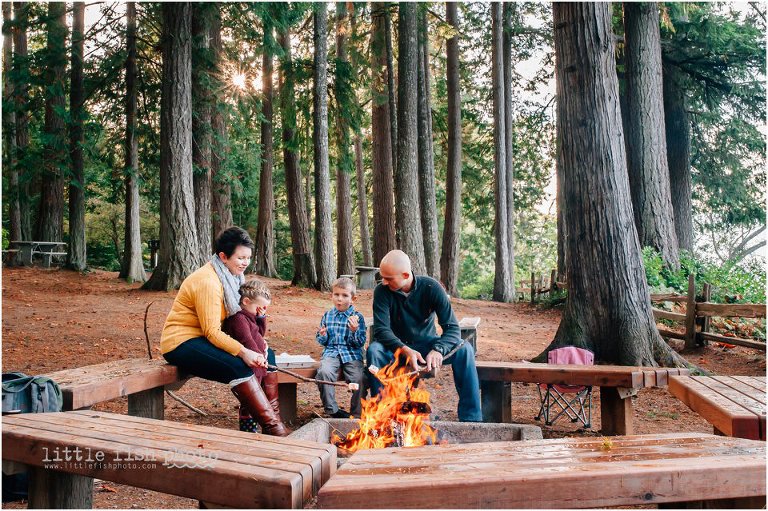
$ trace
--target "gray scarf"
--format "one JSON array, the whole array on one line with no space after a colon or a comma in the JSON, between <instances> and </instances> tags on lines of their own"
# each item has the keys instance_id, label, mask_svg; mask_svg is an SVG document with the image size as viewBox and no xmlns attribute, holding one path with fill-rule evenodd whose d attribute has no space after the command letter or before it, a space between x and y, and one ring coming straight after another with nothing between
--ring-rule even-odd
<instances>
[{"instance_id":1,"label":"gray scarf","mask_svg":"<svg viewBox=\"0 0 768 511\"><path fill-rule=\"evenodd\" d=\"M227 317L232 316L242 309L239 304L240 300L239 288L245 281L244 275L233 275L216 253L213 255L210 260L223 286L224 292L224 302L227 313Z\"/></svg>"}]
</instances>

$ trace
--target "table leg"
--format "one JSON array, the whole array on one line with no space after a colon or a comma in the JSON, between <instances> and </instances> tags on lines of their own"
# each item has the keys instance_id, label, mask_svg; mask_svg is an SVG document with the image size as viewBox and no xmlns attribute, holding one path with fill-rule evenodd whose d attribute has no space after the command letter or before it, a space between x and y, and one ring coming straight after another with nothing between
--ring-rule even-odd
<instances>
[{"instance_id":1,"label":"table leg","mask_svg":"<svg viewBox=\"0 0 768 511\"><path fill-rule=\"evenodd\" d=\"M32 246L28 245L23 245L19 247L19 261L21 265L28 266L32 266Z\"/></svg>"},{"instance_id":2,"label":"table leg","mask_svg":"<svg viewBox=\"0 0 768 511\"><path fill-rule=\"evenodd\" d=\"M297 391L298 385L295 383L280 383L278 386L278 396L280 408L280 414L283 422L292 423L296 420L297 414Z\"/></svg>"},{"instance_id":3,"label":"table leg","mask_svg":"<svg viewBox=\"0 0 768 511\"><path fill-rule=\"evenodd\" d=\"M601 416L601 432L605 435L629 435L633 434L633 407L631 397L622 399L615 387L600 387Z\"/></svg>"},{"instance_id":4,"label":"table leg","mask_svg":"<svg viewBox=\"0 0 768 511\"><path fill-rule=\"evenodd\" d=\"M481 403L483 418L483 422L502 423L512 423L511 402L512 395L511 390L511 382L497 381L480 381L481 393Z\"/></svg>"},{"instance_id":5,"label":"table leg","mask_svg":"<svg viewBox=\"0 0 768 511\"><path fill-rule=\"evenodd\" d=\"M29 476L29 509L91 509L93 505L93 478L39 467L30 467Z\"/></svg>"}]
</instances>

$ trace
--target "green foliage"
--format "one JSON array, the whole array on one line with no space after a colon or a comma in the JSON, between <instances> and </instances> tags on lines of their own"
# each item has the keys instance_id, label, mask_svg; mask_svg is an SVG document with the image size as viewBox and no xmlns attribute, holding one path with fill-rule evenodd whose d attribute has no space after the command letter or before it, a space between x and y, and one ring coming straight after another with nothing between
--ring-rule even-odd
<instances>
[{"instance_id":1,"label":"green foliage","mask_svg":"<svg viewBox=\"0 0 768 511\"><path fill-rule=\"evenodd\" d=\"M9 239L9 232L6 228L2 228L2 250L6 250L8 249L10 240Z\"/></svg>"},{"instance_id":2,"label":"green foliage","mask_svg":"<svg viewBox=\"0 0 768 511\"><path fill-rule=\"evenodd\" d=\"M643 259L648 284L652 293L660 293L675 292L683 294L687 293L689 274L696 274L696 292L700 296L704 282L711 285L711 301L715 303L766 303L766 271L763 262L757 258L743 266L730 264L720 265L696 259L685 251L681 252L681 269L676 271L671 270L663 265L660 254L650 247L644 247L643 252Z\"/></svg>"}]
</instances>

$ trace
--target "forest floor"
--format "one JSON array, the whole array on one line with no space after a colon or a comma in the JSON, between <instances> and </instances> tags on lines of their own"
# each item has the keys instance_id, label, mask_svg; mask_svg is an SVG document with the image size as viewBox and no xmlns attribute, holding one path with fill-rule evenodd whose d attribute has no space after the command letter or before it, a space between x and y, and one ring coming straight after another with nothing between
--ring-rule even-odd
<instances>
[{"instance_id":1,"label":"forest floor","mask_svg":"<svg viewBox=\"0 0 768 511\"><path fill-rule=\"evenodd\" d=\"M2 370L38 374L125 358L147 356L144 328L145 307L152 302L148 315L148 329L154 357L159 357L159 336L176 292L147 292L117 279L117 272L93 271L85 275L58 269L26 268L2 268ZM473 300L453 299L456 317L480 317L477 360L526 360L540 353L555 335L561 311L535 307L525 303L505 304ZM276 353L309 354L319 361L321 348L313 338L322 313L331 306L328 293L290 287L288 282L265 278L272 290L273 304L270 311L268 338ZM173 400L166 398L165 419L232 429L237 428L237 405L227 386L194 378L176 393L190 403L208 413L208 417L202 417ZM712 432L712 426L663 389L652 388L641 391L634 401L634 423L637 434L683 431ZM710 345L681 353L686 359L716 374L729 375L766 375L765 352L739 347L731 349ZM94 508L197 508L197 501L106 482L95 484ZM425 380L424 387L430 391L434 419L455 420L457 398L449 369L445 369L435 380ZM539 408L535 385L513 384L513 416L517 423L541 425L532 419ZM299 418L294 428L313 419L322 409L317 388L312 385L299 385ZM567 421L543 428L544 438L599 435L600 418L598 405L593 411L593 430L586 431ZM367 317L372 316L372 290L359 291L356 307ZM123 398L98 405L94 409L127 414L127 400ZM25 503L11 503L6 508L26 507ZM598 390L592 398L599 404ZM342 407L347 408L348 403L340 401ZM440 501L432 507L441 508Z\"/></svg>"}]
</instances>

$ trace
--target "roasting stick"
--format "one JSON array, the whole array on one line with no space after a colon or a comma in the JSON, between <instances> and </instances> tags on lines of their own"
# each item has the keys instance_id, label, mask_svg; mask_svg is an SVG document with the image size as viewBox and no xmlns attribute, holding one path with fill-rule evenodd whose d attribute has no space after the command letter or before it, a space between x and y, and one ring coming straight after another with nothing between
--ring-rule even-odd
<instances>
[{"instance_id":1,"label":"roasting stick","mask_svg":"<svg viewBox=\"0 0 768 511\"><path fill-rule=\"evenodd\" d=\"M331 381L320 380L313 378L306 377L286 369L281 368L273 365L268 365L267 368L271 370L276 370L294 377L302 381L312 383L344 387L351 391L355 391L359 389L359 383L346 383Z\"/></svg>"},{"instance_id":2,"label":"roasting stick","mask_svg":"<svg viewBox=\"0 0 768 511\"><path fill-rule=\"evenodd\" d=\"M415 370L389 378L383 379L379 378L378 374L381 369L374 365L369 365L368 370L382 382L388 381L405 376L412 376L417 374L426 373L425 376L430 375L433 377L436 376L437 370L434 369L428 372L426 368L422 368ZM447 359L457 352L464 344L466 340L462 339L459 343L444 356L443 360Z\"/></svg>"}]
</instances>

